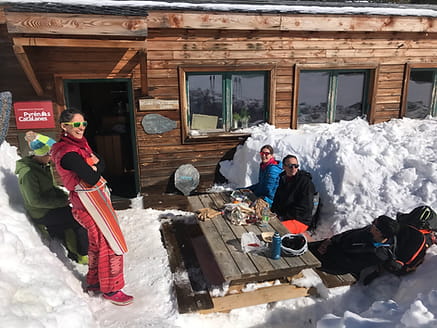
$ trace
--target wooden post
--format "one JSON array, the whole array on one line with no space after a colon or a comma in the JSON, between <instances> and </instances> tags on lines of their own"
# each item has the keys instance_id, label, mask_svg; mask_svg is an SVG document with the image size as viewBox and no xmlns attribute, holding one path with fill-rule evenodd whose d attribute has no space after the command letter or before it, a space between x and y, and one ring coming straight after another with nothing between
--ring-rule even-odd
<instances>
[{"instance_id":1,"label":"wooden post","mask_svg":"<svg viewBox=\"0 0 437 328\"><path fill-rule=\"evenodd\" d=\"M148 96L148 84L147 65L147 54L146 49L143 49L139 51L140 68L141 84L141 95L144 96Z\"/></svg>"}]
</instances>

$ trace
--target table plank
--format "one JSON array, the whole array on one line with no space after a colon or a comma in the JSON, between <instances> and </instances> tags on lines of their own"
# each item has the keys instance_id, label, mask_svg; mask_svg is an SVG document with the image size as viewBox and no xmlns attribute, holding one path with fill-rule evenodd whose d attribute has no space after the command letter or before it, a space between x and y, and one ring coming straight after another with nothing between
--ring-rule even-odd
<instances>
[{"instance_id":1,"label":"table plank","mask_svg":"<svg viewBox=\"0 0 437 328\"><path fill-rule=\"evenodd\" d=\"M276 268L288 268L288 265L284 261L278 260L272 260L268 258L269 252L265 254L254 254L250 253L246 255L252 260L260 274L265 274L271 271ZM235 226L227 222L224 223L232 229L234 229L235 234L238 238L241 245L241 236L246 232L253 232L257 235L260 240L262 232L257 225L246 225L239 229ZM218 194L210 194L210 198L213 200L214 204L218 206L222 206L226 203L230 203L230 193L228 193L222 197ZM269 231L269 229L265 227L264 231Z\"/></svg>"},{"instance_id":2,"label":"table plank","mask_svg":"<svg viewBox=\"0 0 437 328\"><path fill-rule=\"evenodd\" d=\"M270 219L268 227L262 227L253 224L244 226L234 225L222 215L215 216L215 218L198 223L211 249L214 258L225 280L231 283L250 282L254 282L263 280L280 278L293 275L306 268L320 267L320 262L309 251L301 256L293 257L284 256L277 260L269 259L269 252L263 254L243 253L241 249L241 236L246 232L254 232L261 240L261 233L264 231L277 231L282 235L289 232L277 218ZM195 210L206 207L222 211L225 204L233 202L230 196L231 192L223 192L198 195L188 197L188 200L193 210Z\"/></svg>"},{"instance_id":3,"label":"table plank","mask_svg":"<svg viewBox=\"0 0 437 328\"><path fill-rule=\"evenodd\" d=\"M302 255L294 257L290 256L284 256L284 258L291 267L295 268L300 271L305 268L316 268L321 266L320 262L309 250ZM269 224L277 231L279 232L281 236L285 234L290 233L280 221L279 219L275 218L270 220Z\"/></svg>"},{"instance_id":4,"label":"table plank","mask_svg":"<svg viewBox=\"0 0 437 328\"><path fill-rule=\"evenodd\" d=\"M238 233L236 234L226 223L224 217L214 218L212 221L213 223L221 234L223 239L226 240L227 246L230 251L231 255L235 261L240 270L242 275L250 274L254 274L257 270L252 261L242 252L241 245L241 239Z\"/></svg>"},{"instance_id":5,"label":"table plank","mask_svg":"<svg viewBox=\"0 0 437 328\"><path fill-rule=\"evenodd\" d=\"M214 256L214 259L219 267L222 274L225 280L229 280L231 277L240 276L241 273L236 263L230 253L229 249L222 238L221 234L217 230L215 226L210 219L203 222L199 222L199 225L204 235L207 240L212 252ZM193 209L195 208L198 209L210 206L210 199L207 197L189 196L189 202Z\"/></svg>"},{"instance_id":6,"label":"table plank","mask_svg":"<svg viewBox=\"0 0 437 328\"><path fill-rule=\"evenodd\" d=\"M241 277L234 277L232 279L252 277L257 275L259 271L255 265L253 259L242 252L241 245L241 236L246 230L241 226L231 226L225 217L221 216L212 219L213 224L215 225L218 231L226 242L232 256L240 270L241 274ZM223 197L216 193L210 193L212 194L204 195L201 197L203 204L208 204L219 209L223 209L225 202Z\"/></svg>"},{"instance_id":7,"label":"table plank","mask_svg":"<svg viewBox=\"0 0 437 328\"><path fill-rule=\"evenodd\" d=\"M260 274L266 273L274 269L279 269L288 268L288 265L282 260L272 260L268 258L269 252L265 254L248 254L248 256L252 261L258 270ZM243 233L248 232L254 232L261 240L261 234L262 230L256 225L249 225L241 227L244 229L234 229L234 233L237 237L241 245L241 237ZM220 192L219 194L210 194L210 197L214 204L219 207L223 207L225 203L230 203L230 195L229 193L222 197ZM222 229L227 225L231 230L233 225L228 222L224 222ZM271 231L267 226L263 231ZM227 220L224 218L225 221Z\"/></svg>"},{"instance_id":8,"label":"table plank","mask_svg":"<svg viewBox=\"0 0 437 328\"><path fill-rule=\"evenodd\" d=\"M222 237L211 220L207 220L201 223L200 225L210 246L211 250L218 265L226 281L228 281L236 277L241 276L241 272L230 253L229 249L223 240Z\"/></svg>"}]
</instances>

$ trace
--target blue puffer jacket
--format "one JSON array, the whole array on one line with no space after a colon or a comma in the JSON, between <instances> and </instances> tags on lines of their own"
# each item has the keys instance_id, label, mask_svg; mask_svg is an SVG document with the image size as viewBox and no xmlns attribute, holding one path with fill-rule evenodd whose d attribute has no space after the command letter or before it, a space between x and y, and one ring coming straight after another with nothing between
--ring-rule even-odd
<instances>
[{"instance_id":1,"label":"blue puffer jacket","mask_svg":"<svg viewBox=\"0 0 437 328\"><path fill-rule=\"evenodd\" d=\"M260 166L259 172L258 183L257 183L247 188L252 190L257 197L261 197L264 201L265 200L271 207L273 200L279 181L279 176L282 171L282 162L277 162L277 164L268 164L263 170Z\"/></svg>"}]
</instances>

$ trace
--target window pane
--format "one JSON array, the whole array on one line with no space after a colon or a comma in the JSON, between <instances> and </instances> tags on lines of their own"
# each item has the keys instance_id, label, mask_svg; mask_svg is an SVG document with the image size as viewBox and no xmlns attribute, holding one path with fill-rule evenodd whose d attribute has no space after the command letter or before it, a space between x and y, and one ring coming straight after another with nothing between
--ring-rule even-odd
<instances>
[{"instance_id":1,"label":"window pane","mask_svg":"<svg viewBox=\"0 0 437 328\"><path fill-rule=\"evenodd\" d=\"M265 112L266 104L265 93L266 89L265 82L265 73L261 72L256 73L232 74L232 106L233 122L239 117L240 127L247 127L246 123L250 126L265 122Z\"/></svg>"},{"instance_id":2,"label":"window pane","mask_svg":"<svg viewBox=\"0 0 437 328\"><path fill-rule=\"evenodd\" d=\"M299 104L298 113L298 124L309 123L323 123L327 122L327 107L329 83L329 72L305 72L301 71L300 75L298 100Z\"/></svg>"},{"instance_id":3,"label":"window pane","mask_svg":"<svg viewBox=\"0 0 437 328\"><path fill-rule=\"evenodd\" d=\"M341 120L351 120L362 115L363 113L363 97L365 78L365 72L349 72L347 73L339 73L338 76L337 93L335 117L334 121L337 122Z\"/></svg>"},{"instance_id":4,"label":"window pane","mask_svg":"<svg viewBox=\"0 0 437 328\"><path fill-rule=\"evenodd\" d=\"M430 70L412 70L410 76L408 91L407 102L406 117L413 118L425 118L431 111L431 96L432 96L434 73Z\"/></svg>"},{"instance_id":5,"label":"window pane","mask_svg":"<svg viewBox=\"0 0 437 328\"><path fill-rule=\"evenodd\" d=\"M223 129L223 101L222 76L218 74L211 74L209 75L188 75L187 79L189 103L189 109L190 125L191 129L200 130Z\"/></svg>"}]
</instances>

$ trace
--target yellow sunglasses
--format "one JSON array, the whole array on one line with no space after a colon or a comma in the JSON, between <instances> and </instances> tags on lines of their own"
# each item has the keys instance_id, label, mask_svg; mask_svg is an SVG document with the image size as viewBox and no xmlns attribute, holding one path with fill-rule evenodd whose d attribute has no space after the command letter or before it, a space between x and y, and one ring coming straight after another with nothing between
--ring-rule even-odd
<instances>
[{"instance_id":1,"label":"yellow sunglasses","mask_svg":"<svg viewBox=\"0 0 437 328\"><path fill-rule=\"evenodd\" d=\"M82 125L84 127L86 127L88 123L86 122L88 121L84 121L82 122L63 122L63 124L71 125L75 128L77 128L81 126Z\"/></svg>"}]
</instances>

